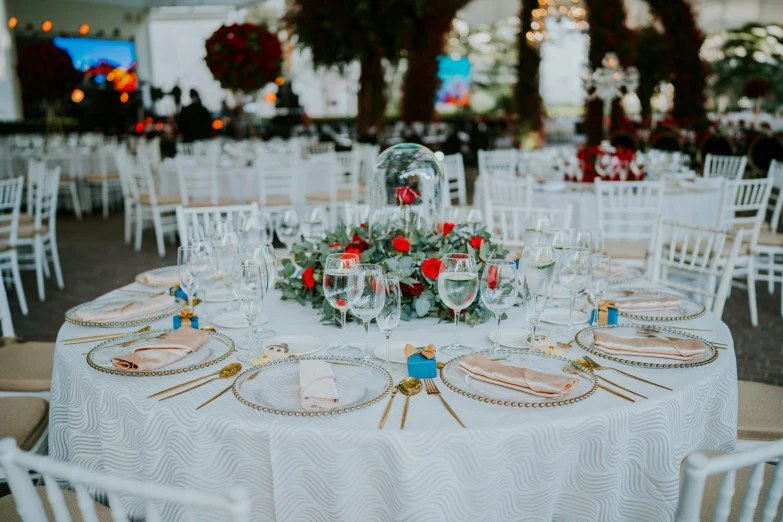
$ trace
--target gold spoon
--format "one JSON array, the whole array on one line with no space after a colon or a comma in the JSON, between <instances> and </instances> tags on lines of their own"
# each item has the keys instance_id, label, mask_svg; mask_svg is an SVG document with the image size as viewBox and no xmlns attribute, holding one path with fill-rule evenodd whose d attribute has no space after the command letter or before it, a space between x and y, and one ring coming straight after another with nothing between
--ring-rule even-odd
<instances>
[{"instance_id":1,"label":"gold spoon","mask_svg":"<svg viewBox=\"0 0 783 522\"><path fill-rule=\"evenodd\" d=\"M146 398L153 398L158 396L175 390L203 379L217 375L221 374L222 372L227 371L236 373L235 367L239 367L236 370L241 369L241 364L235 362L227 365L220 370L197 378L180 384L153 394Z\"/></svg>"},{"instance_id":2,"label":"gold spoon","mask_svg":"<svg viewBox=\"0 0 783 522\"><path fill-rule=\"evenodd\" d=\"M67 339L63 340L63 344L80 344L98 340L106 340L134 333L142 333L150 330L151 326L148 325L134 332L125 332L113 334L106 334L84 337L80 337Z\"/></svg>"},{"instance_id":3,"label":"gold spoon","mask_svg":"<svg viewBox=\"0 0 783 522\"><path fill-rule=\"evenodd\" d=\"M218 376L174 394L159 400L161 401L166 400L203 386L218 379L225 379L233 377L241 371L242 367L241 363L232 363L223 368L220 372Z\"/></svg>"},{"instance_id":4,"label":"gold spoon","mask_svg":"<svg viewBox=\"0 0 783 522\"><path fill-rule=\"evenodd\" d=\"M391 397L382 417L379 427L379 429L382 429L387 419L394 399L396 394L399 390L399 386L394 386L392 389Z\"/></svg>"},{"instance_id":5,"label":"gold spoon","mask_svg":"<svg viewBox=\"0 0 783 522\"><path fill-rule=\"evenodd\" d=\"M400 392L407 396L403 412L401 424L401 429L403 429L405 424L408 410L410 397L421 392L423 385L420 379L413 377L406 377L399 382L398 387Z\"/></svg>"}]
</instances>

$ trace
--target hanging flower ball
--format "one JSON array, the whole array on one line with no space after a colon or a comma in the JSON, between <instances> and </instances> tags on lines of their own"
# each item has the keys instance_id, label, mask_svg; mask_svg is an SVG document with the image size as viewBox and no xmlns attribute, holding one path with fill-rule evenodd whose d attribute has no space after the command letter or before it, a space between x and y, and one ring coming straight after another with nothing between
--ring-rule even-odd
<instances>
[{"instance_id":1,"label":"hanging flower ball","mask_svg":"<svg viewBox=\"0 0 783 522\"><path fill-rule=\"evenodd\" d=\"M206 42L206 53L205 62L213 75L225 89L242 92L256 92L269 83L275 81L280 75L282 60L282 48L279 38L264 26L246 23L221 26Z\"/></svg>"},{"instance_id":2,"label":"hanging flower ball","mask_svg":"<svg viewBox=\"0 0 783 522\"><path fill-rule=\"evenodd\" d=\"M50 39L31 43L22 48L18 57L17 71L26 103L32 101L36 102L42 100L52 101L69 97L82 80L82 73L73 67L71 58L66 51L55 46Z\"/></svg>"}]
</instances>

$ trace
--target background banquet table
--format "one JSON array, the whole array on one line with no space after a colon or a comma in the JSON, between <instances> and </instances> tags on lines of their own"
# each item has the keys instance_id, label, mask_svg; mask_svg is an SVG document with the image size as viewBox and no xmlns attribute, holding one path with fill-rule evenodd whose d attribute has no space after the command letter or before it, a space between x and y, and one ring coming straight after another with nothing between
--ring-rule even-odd
<instances>
[{"instance_id":1,"label":"background banquet table","mask_svg":"<svg viewBox=\"0 0 783 522\"><path fill-rule=\"evenodd\" d=\"M663 205L662 214L667 219L710 227L717 226L720 209L721 190L717 188L699 187L685 189L678 187L667 187ZM573 205L572 225L590 229L599 229L597 199L591 184L582 184L578 190L567 189L561 192L546 192L536 185L533 199L535 208L557 208L569 204ZM484 207L484 183L480 176L476 181L473 202L476 207Z\"/></svg>"},{"instance_id":2,"label":"background banquet table","mask_svg":"<svg viewBox=\"0 0 783 522\"><path fill-rule=\"evenodd\" d=\"M59 332L55 357L50 416L50 455L73 464L122 476L204 490L224 490L230 484L245 488L253 499L253 520L380 520L663 521L671 520L677 505L680 461L699 450L732 450L736 439L737 409L736 363L730 332L724 323L709 313L686 326L710 329L709 339L729 344L713 364L684 370L632 369L634 373L673 388L673 393L634 381L621 382L650 398L632 404L600 390L587 400L568 406L545 409L512 408L486 404L455 394L439 383L444 396L468 427L461 429L437 398L423 394L413 397L405 430L398 429L404 402L398 395L384 430L377 427L388 399L362 410L334 417L295 418L268 414L248 408L228 393L197 412L195 408L227 385L224 380L166 402L147 399L149 394L186 380L181 376L135 378L108 375L89 368L82 353L93 345L62 345L62 339L98 333L93 329L66 323ZM312 334L331 342L341 335L337 328L320 325L315 311L291 301L280 301L277 292L264 302L269 324L279 333ZM403 323L391 338L423 345L431 342L440 345L451 338L452 326L427 319ZM481 349L491 347L486 335L495 327L489 323L474 328L460 326L461 341ZM361 341L364 332L353 324L345 331L350 340ZM219 330L241 342L244 330ZM181 520L181 513L168 511L165 520ZM372 342L382 342L380 332L373 326ZM572 359L583 353L574 347L565 354ZM169 328L171 318L152 325ZM395 370L395 383L402 375L402 366ZM513 322L519 321L519 311L512 313ZM146 289L134 283L125 288ZM215 371L207 367L198 376Z\"/></svg>"}]
</instances>

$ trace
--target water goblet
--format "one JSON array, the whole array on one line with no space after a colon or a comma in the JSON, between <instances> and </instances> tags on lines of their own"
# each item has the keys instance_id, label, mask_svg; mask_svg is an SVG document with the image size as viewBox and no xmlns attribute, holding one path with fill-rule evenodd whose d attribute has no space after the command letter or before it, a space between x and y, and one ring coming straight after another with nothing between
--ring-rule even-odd
<instances>
[{"instance_id":1,"label":"water goblet","mask_svg":"<svg viewBox=\"0 0 783 522\"><path fill-rule=\"evenodd\" d=\"M480 293L483 304L494 314L497 321L496 336L493 347L493 352L497 352L500 347L500 325L503 314L514 306L517 295L517 269L513 262L500 259L491 259L485 265L480 284Z\"/></svg>"},{"instance_id":2,"label":"water goblet","mask_svg":"<svg viewBox=\"0 0 783 522\"><path fill-rule=\"evenodd\" d=\"M401 316L401 293L399 281L398 277L391 277L387 274L383 279L384 293L383 306L378 314L376 321L379 328L384 335L386 340L385 359L385 367L389 370L390 364L390 336L392 332L399 324Z\"/></svg>"},{"instance_id":3,"label":"water goblet","mask_svg":"<svg viewBox=\"0 0 783 522\"><path fill-rule=\"evenodd\" d=\"M351 278L356 275L360 259L359 255L350 253L338 253L328 255L325 264L323 283L324 295L328 303L341 314L341 330L340 341L328 347L328 354L333 355L355 357L361 354L361 349L355 346L350 346L345 343L345 333L346 315L349 308L348 299L348 290Z\"/></svg>"},{"instance_id":4,"label":"water goblet","mask_svg":"<svg viewBox=\"0 0 783 522\"><path fill-rule=\"evenodd\" d=\"M440 272L438 276L438 293L443 303L452 310L454 317L454 339L452 343L442 348L441 352L447 355L461 355L473 352L471 348L461 345L457 337L457 328L461 311L467 308L474 300L478 291L478 277L476 261L472 256L462 253L445 254L441 259Z\"/></svg>"},{"instance_id":5,"label":"water goblet","mask_svg":"<svg viewBox=\"0 0 783 522\"><path fill-rule=\"evenodd\" d=\"M299 218L295 210L286 210L279 215L276 226L277 237L281 240L289 251L291 247L300 237L301 228Z\"/></svg>"},{"instance_id":6,"label":"water goblet","mask_svg":"<svg viewBox=\"0 0 783 522\"><path fill-rule=\"evenodd\" d=\"M365 344L364 359L370 359L369 330L369 324L380 312L384 303L384 296L383 273L381 267L376 264L359 264L355 273L349 278L348 291L348 304L352 313L363 322L365 333Z\"/></svg>"},{"instance_id":7,"label":"water goblet","mask_svg":"<svg viewBox=\"0 0 783 522\"><path fill-rule=\"evenodd\" d=\"M531 331L527 343L529 347L528 353L532 353L534 349L533 343L538 332L537 328L540 320L547 307L548 301L548 282L546 276L540 273L530 273L523 276L522 281L523 307L530 326Z\"/></svg>"},{"instance_id":8,"label":"water goblet","mask_svg":"<svg viewBox=\"0 0 783 522\"><path fill-rule=\"evenodd\" d=\"M328 222L326 211L323 207L314 207L311 211L307 219L302 223L301 228L302 234L305 240L315 245L325 237L325 233L327 228Z\"/></svg>"},{"instance_id":9,"label":"water goblet","mask_svg":"<svg viewBox=\"0 0 783 522\"><path fill-rule=\"evenodd\" d=\"M250 327L247 348L238 350L238 359L242 362L250 362L256 357L256 341L252 331L256 321L260 314L267 285L265 274L267 270L262 266L262 262L257 256L250 254L238 255L234 265L235 269L232 280L232 289L237 298L241 312L245 317Z\"/></svg>"},{"instance_id":10,"label":"water goblet","mask_svg":"<svg viewBox=\"0 0 783 522\"><path fill-rule=\"evenodd\" d=\"M590 252L588 248L582 247L569 247L564 250L558 272L560 285L569 293L570 304L568 326L564 329L560 329L556 330L557 333L569 337L575 332L575 327L573 321L573 313L575 304L576 296L587 288L589 284L591 275L591 267Z\"/></svg>"},{"instance_id":11,"label":"water goblet","mask_svg":"<svg viewBox=\"0 0 783 522\"><path fill-rule=\"evenodd\" d=\"M594 310L593 319L591 323L592 327L598 325L599 303L601 299L606 292L611 274L611 257L598 253L591 255L591 272L590 293L594 306Z\"/></svg>"}]
</instances>

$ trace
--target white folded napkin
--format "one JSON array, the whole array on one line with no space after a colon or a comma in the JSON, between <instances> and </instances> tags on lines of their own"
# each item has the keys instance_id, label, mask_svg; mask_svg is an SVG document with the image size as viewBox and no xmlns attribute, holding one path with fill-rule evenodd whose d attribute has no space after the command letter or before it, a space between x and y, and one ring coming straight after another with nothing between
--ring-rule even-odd
<instances>
[{"instance_id":1,"label":"white folded napkin","mask_svg":"<svg viewBox=\"0 0 783 522\"><path fill-rule=\"evenodd\" d=\"M330 364L324 361L312 360L302 360L299 364L299 370L301 401L302 406L305 410L316 411L333 409L339 406L340 400L335 383L335 378Z\"/></svg>"},{"instance_id":2,"label":"white folded napkin","mask_svg":"<svg viewBox=\"0 0 783 522\"><path fill-rule=\"evenodd\" d=\"M101 310L91 311L78 311L74 313L76 320L92 322L101 322L124 321L148 317L152 317L156 315L173 309L176 297L168 295L160 295L139 302L121 303L114 305L107 303L107 308Z\"/></svg>"}]
</instances>

